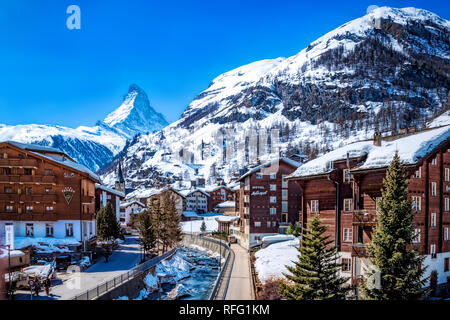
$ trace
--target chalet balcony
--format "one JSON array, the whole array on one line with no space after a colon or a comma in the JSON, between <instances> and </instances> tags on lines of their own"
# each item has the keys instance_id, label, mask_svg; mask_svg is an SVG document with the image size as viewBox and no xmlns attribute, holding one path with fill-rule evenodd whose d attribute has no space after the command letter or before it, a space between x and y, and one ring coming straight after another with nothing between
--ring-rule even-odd
<instances>
[{"instance_id":1,"label":"chalet balcony","mask_svg":"<svg viewBox=\"0 0 450 320\"><path fill-rule=\"evenodd\" d=\"M367 252L366 247L364 244L358 243L356 244L352 244L351 247L352 247L352 251L351 253L353 257L368 257L368 253Z\"/></svg>"},{"instance_id":2,"label":"chalet balcony","mask_svg":"<svg viewBox=\"0 0 450 320\"><path fill-rule=\"evenodd\" d=\"M375 210L366 210L362 209L364 210L354 210L353 213L353 225L357 225L374 226L377 224L377 214Z\"/></svg>"},{"instance_id":3,"label":"chalet balcony","mask_svg":"<svg viewBox=\"0 0 450 320\"><path fill-rule=\"evenodd\" d=\"M0 159L0 167L9 167L28 168L37 168L37 164L38 164L36 159Z\"/></svg>"},{"instance_id":4,"label":"chalet balcony","mask_svg":"<svg viewBox=\"0 0 450 320\"><path fill-rule=\"evenodd\" d=\"M36 195L29 195L24 194L20 195L20 202L32 202L47 203L51 203L56 202L57 198L58 197L54 194Z\"/></svg>"},{"instance_id":5,"label":"chalet balcony","mask_svg":"<svg viewBox=\"0 0 450 320\"><path fill-rule=\"evenodd\" d=\"M29 175L0 175L0 183L50 183L54 184L56 180L55 176L51 176Z\"/></svg>"},{"instance_id":6,"label":"chalet balcony","mask_svg":"<svg viewBox=\"0 0 450 320\"><path fill-rule=\"evenodd\" d=\"M19 196L18 194L14 194L10 193L12 194L0 194L0 201L15 202L17 202L19 200Z\"/></svg>"},{"instance_id":7,"label":"chalet balcony","mask_svg":"<svg viewBox=\"0 0 450 320\"><path fill-rule=\"evenodd\" d=\"M92 196L82 195L81 198L82 203L86 204L90 204L94 202L94 196Z\"/></svg>"}]
</instances>

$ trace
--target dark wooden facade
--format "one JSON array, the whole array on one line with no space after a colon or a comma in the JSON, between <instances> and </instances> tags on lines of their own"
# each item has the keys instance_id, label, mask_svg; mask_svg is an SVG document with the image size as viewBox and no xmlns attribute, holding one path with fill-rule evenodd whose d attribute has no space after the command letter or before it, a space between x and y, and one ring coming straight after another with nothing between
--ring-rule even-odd
<instances>
[{"instance_id":1,"label":"dark wooden facade","mask_svg":"<svg viewBox=\"0 0 450 320\"><path fill-rule=\"evenodd\" d=\"M239 210L241 231L251 234L267 234L284 233L289 224L298 222L301 208L301 191L298 185L290 180L283 183L283 178L294 172L298 168L280 159L277 165L272 167L276 170L272 172L270 167L252 173L245 177L241 178L241 186L237 203ZM271 185L276 187L273 189ZM275 176L270 174L276 174Z\"/></svg>"}]
</instances>

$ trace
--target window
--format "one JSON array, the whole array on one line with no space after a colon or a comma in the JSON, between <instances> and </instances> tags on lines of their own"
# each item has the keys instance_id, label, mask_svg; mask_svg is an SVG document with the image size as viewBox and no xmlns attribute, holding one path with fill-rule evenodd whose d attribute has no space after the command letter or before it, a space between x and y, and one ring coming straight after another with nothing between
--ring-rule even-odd
<instances>
[{"instance_id":1,"label":"window","mask_svg":"<svg viewBox=\"0 0 450 320\"><path fill-rule=\"evenodd\" d=\"M261 222L257 221L255 221L254 224L255 227L261 227Z\"/></svg>"},{"instance_id":2,"label":"window","mask_svg":"<svg viewBox=\"0 0 450 320\"><path fill-rule=\"evenodd\" d=\"M444 241L449 241L450 239L450 229L449 227L445 227L444 230L443 235L444 233L443 237L444 235Z\"/></svg>"},{"instance_id":3,"label":"window","mask_svg":"<svg viewBox=\"0 0 450 320\"><path fill-rule=\"evenodd\" d=\"M11 168L3 168L3 174L6 175L11 175L12 173Z\"/></svg>"},{"instance_id":4,"label":"window","mask_svg":"<svg viewBox=\"0 0 450 320\"><path fill-rule=\"evenodd\" d=\"M311 200L311 213L319 213L319 200Z\"/></svg>"},{"instance_id":5,"label":"window","mask_svg":"<svg viewBox=\"0 0 450 320\"><path fill-rule=\"evenodd\" d=\"M444 176L444 180L447 182L449 182L450 180L450 168L445 168Z\"/></svg>"},{"instance_id":6,"label":"window","mask_svg":"<svg viewBox=\"0 0 450 320\"><path fill-rule=\"evenodd\" d=\"M272 184L270 186L270 191L276 191L276 185Z\"/></svg>"},{"instance_id":7,"label":"window","mask_svg":"<svg viewBox=\"0 0 450 320\"><path fill-rule=\"evenodd\" d=\"M13 210L13 206L7 205L5 207L5 211L8 212L12 212Z\"/></svg>"},{"instance_id":8,"label":"window","mask_svg":"<svg viewBox=\"0 0 450 320\"><path fill-rule=\"evenodd\" d=\"M289 183L286 179L285 181L285 177L288 175L282 175L282 188L288 188L288 183Z\"/></svg>"},{"instance_id":9,"label":"window","mask_svg":"<svg viewBox=\"0 0 450 320\"><path fill-rule=\"evenodd\" d=\"M26 226L26 237L33 237L34 235L34 227L32 223L27 223Z\"/></svg>"},{"instance_id":10,"label":"window","mask_svg":"<svg viewBox=\"0 0 450 320\"><path fill-rule=\"evenodd\" d=\"M419 229L415 229L414 238L413 236L412 243L416 244L420 243L421 239L421 230Z\"/></svg>"},{"instance_id":11,"label":"window","mask_svg":"<svg viewBox=\"0 0 450 320\"><path fill-rule=\"evenodd\" d=\"M344 228L344 234L343 241L346 242L352 242L352 229L350 228Z\"/></svg>"},{"instance_id":12,"label":"window","mask_svg":"<svg viewBox=\"0 0 450 320\"><path fill-rule=\"evenodd\" d=\"M436 216L436 213L431 213L431 227L436 227L436 218L437 220Z\"/></svg>"},{"instance_id":13,"label":"window","mask_svg":"<svg viewBox=\"0 0 450 320\"><path fill-rule=\"evenodd\" d=\"M419 167L419 169L415 171L415 173L414 177L417 178L421 178L421 167Z\"/></svg>"},{"instance_id":14,"label":"window","mask_svg":"<svg viewBox=\"0 0 450 320\"><path fill-rule=\"evenodd\" d=\"M435 156L432 160L431 164L433 165L437 165L437 159Z\"/></svg>"},{"instance_id":15,"label":"window","mask_svg":"<svg viewBox=\"0 0 450 320\"><path fill-rule=\"evenodd\" d=\"M249 208L248 207L244 207L244 214L249 214Z\"/></svg>"},{"instance_id":16,"label":"window","mask_svg":"<svg viewBox=\"0 0 450 320\"><path fill-rule=\"evenodd\" d=\"M436 258L436 246L435 244L431 244L430 247L430 255L431 253L432 258Z\"/></svg>"},{"instance_id":17,"label":"window","mask_svg":"<svg viewBox=\"0 0 450 320\"><path fill-rule=\"evenodd\" d=\"M26 212L28 213L32 213L33 211L33 206L26 206Z\"/></svg>"},{"instance_id":18,"label":"window","mask_svg":"<svg viewBox=\"0 0 450 320\"><path fill-rule=\"evenodd\" d=\"M270 175L270 179L276 179L276 173L271 173Z\"/></svg>"},{"instance_id":19,"label":"window","mask_svg":"<svg viewBox=\"0 0 450 320\"><path fill-rule=\"evenodd\" d=\"M345 272L350 272L351 268L351 259L347 258L342 258L342 271Z\"/></svg>"},{"instance_id":20,"label":"window","mask_svg":"<svg viewBox=\"0 0 450 320\"><path fill-rule=\"evenodd\" d=\"M45 193L48 194L52 194L53 192L52 188L45 188Z\"/></svg>"},{"instance_id":21,"label":"window","mask_svg":"<svg viewBox=\"0 0 450 320\"><path fill-rule=\"evenodd\" d=\"M281 216L281 223L287 223L288 221L288 217L287 213L282 213Z\"/></svg>"},{"instance_id":22,"label":"window","mask_svg":"<svg viewBox=\"0 0 450 320\"><path fill-rule=\"evenodd\" d=\"M351 212L352 210L352 199L344 199L344 212Z\"/></svg>"},{"instance_id":23,"label":"window","mask_svg":"<svg viewBox=\"0 0 450 320\"><path fill-rule=\"evenodd\" d=\"M277 201L275 196L271 196L270 199L270 203L276 203L276 201Z\"/></svg>"},{"instance_id":24,"label":"window","mask_svg":"<svg viewBox=\"0 0 450 320\"><path fill-rule=\"evenodd\" d=\"M431 182L431 196L436 196L437 192L437 186L436 182Z\"/></svg>"},{"instance_id":25,"label":"window","mask_svg":"<svg viewBox=\"0 0 450 320\"><path fill-rule=\"evenodd\" d=\"M343 172L343 179L344 183L350 183L352 180L352 174L350 173L350 169L344 169Z\"/></svg>"},{"instance_id":26,"label":"window","mask_svg":"<svg viewBox=\"0 0 450 320\"><path fill-rule=\"evenodd\" d=\"M13 192L12 187L5 187L4 190L5 193L12 193Z\"/></svg>"},{"instance_id":27,"label":"window","mask_svg":"<svg viewBox=\"0 0 450 320\"><path fill-rule=\"evenodd\" d=\"M51 169L45 169L45 176L53 176L53 170Z\"/></svg>"},{"instance_id":28,"label":"window","mask_svg":"<svg viewBox=\"0 0 450 320\"><path fill-rule=\"evenodd\" d=\"M285 189L283 190L282 191L282 200L287 200L288 198L288 191L289 190Z\"/></svg>"},{"instance_id":29,"label":"window","mask_svg":"<svg viewBox=\"0 0 450 320\"><path fill-rule=\"evenodd\" d=\"M25 168L24 171L24 175L32 175L32 169L30 168Z\"/></svg>"},{"instance_id":30,"label":"window","mask_svg":"<svg viewBox=\"0 0 450 320\"><path fill-rule=\"evenodd\" d=\"M260 173L256 173L256 179L262 179L263 177L264 176Z\"/></svg>"},{"instance_id":31,"label":"window","mask_svg":"<svg viewBox=\"0 0 450 320\"><path fill-rule=\"evenodd\" d=\"M445 199L444 197L444 211L448 212L449 210L450 212L450 198L446 197Z\"/></svg>"},{"instance_id":32,"label":"window","mask_svg":"<svg viewBox=\"0 0 450 320\"><path fill-rule=\"evenodd\" d=\"M46 237L53 237L54 235L54 230L53 225L54 224L46 223Z\"/></svg>"},{"instance_id":33,"label":"window","mask_svg":"<svg viewBox=\"0 0 450 320\"><path fill-rule=\"evenodd\" d=\"M288 202L286 201L282 201L282 212L284 213L288 212Z\"/></svg>"},{"instance_id":34,"label":"window","mask_svg":"<svg viewBox=\"0 0 450 320\"><path fill-rule=\"evenodd\" d=\"M412 209L416 211L417 212L421 211L421 197L419 196L412 196Z\"/></svg>"},{"instance_id":35,"label":"window","mask_svg":"<svg viewBox=\"0 0 450 320\"><path fill-rule=\"evenodd\" d=\"M46 206L46 212L52 213L54 211L54 207L52 206Z\"/></svg>"},{"instance_id":36,"label":"window","mask_svg":"<svg viewBox=\"0 0 450 320\"><path fill-rule=\"evenodd\" d=\"M272 221L272 227L276 227L277 226L277 222L276 221Z\"/></svg>"},{"instance_id":37,"label":"window","mask_svg":"<svg viewBox=\"0 0 450 320\"><path fill-rule=\"evenodd\" d=\"M445 258L444 261L444 272L446 272L450 271L450 258Z\"/></svg>"},{"instance_id":38,"label":"window","mask_svg":"<svg viewBox=\"0 0 450 320\"><path fill-rule=\"evenodd\" d=\"M73 237L73 224L71 223L66 223L65 226L66 233L66 237Z\"/></svg>"},{"instance_id":39,"label":"window","mask_svg":"<svg viewBox=\"0 0 450 320\"><path fill-rule=\"evenodd\" d=\"M25 194L28 195L32 195L33 191L32 193L32 187L26 187L25 190Z\"/></svg>"},{"instance_id":40,"label":"window","mask_svg":"<svg viewBox=\"0 0 450 320\"><path fill-rule=\"evenodd\" d=\"M270 214L275 215L277 212L276 208L270 208Z\"/></svg>"},{"instance_id":41,"label":"window","mask_svg":"<svg viewBox=\"0 0 450 320\"><path fill-rule=\"evenodd\" d=\"M269 221L267 221L267 228L270 228L271 226L271 222Z\"/></svg>"}]
</instances>

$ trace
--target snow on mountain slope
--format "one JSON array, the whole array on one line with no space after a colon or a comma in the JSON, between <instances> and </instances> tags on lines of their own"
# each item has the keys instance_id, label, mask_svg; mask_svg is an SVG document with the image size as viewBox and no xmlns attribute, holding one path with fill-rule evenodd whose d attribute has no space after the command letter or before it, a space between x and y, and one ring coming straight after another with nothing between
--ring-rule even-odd
<instances>
[{"instance_id":1,"label":"snow on mountain slope","mask_svg":"<svg viewBox=\"0 0 450 320\"><path fill-rule=\"evenodd\" d=\"M79 127L75 129L61 126L43 125L29 124L31 125L18 125L14 126L0 125L0 141L14 141L55 147L65 151L70 156L82 164L95 171L99 169L104 164L110 162L117 153L122 150L126 142L126 138L115 133L98 126L92 127Z\"/></svg>"},{"instance_id":2,"label":"snow on mountain slope","mask_svg":"<svg viewBox=\"0 0 450 320\"><path fill-rule=\"evenodd\" d=\"M428 11L412 8L399 9L384 7L374 10L365 16L349 22L323 36L292 57L258 61L227 72L215 78L207 89L194 98L179 120L158 132L137 137L123 152L122 165L130 186L137 188L153 187L166 184L182 184L176 181L202 176L211 184L218 178L230 178L233 173L258 159L263 161L276 156L281 152L304 153L310 160L320 154L352 142L372 138L374 130L392 134L408 126L423 127L429 119L445 108L450 92L450 22ZM106 181L113 182L115 163L101 173Z\"/></svg>"},{"instance_id":3,"label":"snow on mountain slope","mask_svg":"<svg viewBox=\"0 0 450 320\"><path fill-rule=\"evenodd\" d=\"M103 123L112 128L116 129L129 138L131 138L137 134L150 132L159 130L168 125L168 124L163 115L155 111L151 106L147 95L141 88L134 84L129 87L128 95L125 96L121 106L108 115L104 120Z\"/></svg>"},{"instance_id":4,"label":"snow on mountain slope","mask_svg":"<svg viewBox=\"0 0 450 320\"><path fill-rule=\"evenodd\" d=\"M113 112L107 116L105 120L92 127L82 126L75 129L67 127L54 125L39 125L33 124L12 126L0 124L0 141L14 141L56 147L64 151L80 163L95 171L110 163L114 157L125 147L127 140L138 134L151 132L161 128L167 124L166 120L150 106L146 93L136 85L131 85L127 94L121 106Z\"/></svg>"}]
</instances>

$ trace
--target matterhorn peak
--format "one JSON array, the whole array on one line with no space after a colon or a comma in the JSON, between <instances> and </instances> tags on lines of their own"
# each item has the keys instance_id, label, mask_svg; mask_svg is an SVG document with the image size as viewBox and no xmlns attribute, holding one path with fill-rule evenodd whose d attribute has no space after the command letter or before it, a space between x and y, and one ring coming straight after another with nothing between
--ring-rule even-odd
<instances>
[{"instance_id":1,"label":"matterhorn peak","mask_svg":"<svg viewBox=\"0 0 450 320\"><path fill-rule=\"evenodd\" d=\"M159 130L166 126L168 123L162 114L155 111L151 105L148 97L144 90L136 84L131 84L129 87L128 92L124 97L121 105L104 119L103 124L116 130L128 137L131 138L138 134L151 132Z\"/></svg>"}]
</instances>

